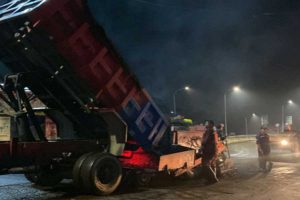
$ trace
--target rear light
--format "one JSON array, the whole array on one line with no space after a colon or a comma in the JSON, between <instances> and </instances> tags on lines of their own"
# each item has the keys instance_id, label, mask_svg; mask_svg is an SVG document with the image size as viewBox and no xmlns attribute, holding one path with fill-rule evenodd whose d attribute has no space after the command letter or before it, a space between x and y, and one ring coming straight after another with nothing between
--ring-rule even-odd
<instances>
[{"instance_id":1,"label":"rear light","mask_svg":"<svg viewBox=\"0 0 300 200\"><path fill-rule=\"evenodd\" d=\"M126 150L122 153L121 157L126 158L131 158L133 156L133 152L132 151L128 151Z\"/></svg>"}]
</instances>

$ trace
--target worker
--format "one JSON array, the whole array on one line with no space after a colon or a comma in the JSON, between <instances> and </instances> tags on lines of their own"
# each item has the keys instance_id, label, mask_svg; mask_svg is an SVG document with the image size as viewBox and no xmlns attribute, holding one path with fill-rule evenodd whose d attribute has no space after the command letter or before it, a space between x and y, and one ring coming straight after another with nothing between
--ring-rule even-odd
<instances>
[{"instance_id":1,"label":"worker","mask_svg":"<svg viewBox=\"0 0 300 200\"><path fill-rule=\"evenodd\" d=\"M222 123L217 126L217 130L218 136L220 140L224 140L226 137L224 131L224 127L225 127L223 123Z\"/></svg>"},{"instance_id":2,"label":"worker","mask_svg":"<svg viewBox=\"0 0 300 200\"><path fill-rule=\"evenodd\" d=\"M218 142L218 135L214 128L214 122L210 120L206 122L206 130L202 138L201 144L202 160L202 164L205 175L208 177L208 181L211 183L219 182L216 173L216 163L218 152L217 146Z\"/></svg>"},{"instance_id":3,"label":"worker","mask_svg":"<svg viewBox=\"0 0 300 200\"><path fill-rule=\"evenodd\" d=\"M256 141L258 152L259 167L261 171L266 172L271 171L273 164L269 159L270 151L271 153L270 143L270 139L268 134L267 133L268 128L264 127L261 127L261 129L257 135L256 136ZM267 166L268 163L268 168Z\"/></svg>"}]
</instances>

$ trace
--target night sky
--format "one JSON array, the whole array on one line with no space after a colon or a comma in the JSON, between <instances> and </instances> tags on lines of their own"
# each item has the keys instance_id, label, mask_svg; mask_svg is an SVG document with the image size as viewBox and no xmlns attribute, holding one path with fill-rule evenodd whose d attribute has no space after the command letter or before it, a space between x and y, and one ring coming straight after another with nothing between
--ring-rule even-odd
<instances>
[{"instance_id":1,"label":"night sky","mask_svg":"<svg viewBox=\"0 0 300 200\"><path fill-rule=\"evenodd\" d=\"M300 1L292 0L225 0L100 0L89 0L91 9L98 22L104 27L108 35L122 56L138 76L142 83L165 112L172 110L172 93L185 85L190 85L193 89L190 93L180 92L177 96L177 102L178 112L197 121L206 119L223 120L223 94L228 92L229 120L229 131L244 132L244 117L249 117L254 112L260 115L268 114L272 125L281 121L281 105L290 98L300 103L299 77L300 73ZM230 88L234 85L240 85L243 90L242 94L231 94Z\"/></svg>"},{"instance_id":2,"label":"night sky","mask_svg":"<svg viewBox=\"0 0 300 200\"><path fill-rule=\"evenodd\" d=\"M201 122L206 119L211 119L217 122L223 121L224 115L223 96L225 92L228 97L229 132L244 132L244 118L246 117L250 120L252 113L259 115L268 115L271 125L281 122L281 107L290 98L300 105L300 44L300 0L294 0L88 0L92 12L98 22L105 30L108 36L120 54L138 77L143 86L147 89L162 110L168 115L172 109L172 95L174 91L188 84L193 90L188 92L182 91L177 94L177 112L189 118L193 118L195 122ZM286 106L286 115L292 115L298 122L294 125L300 129L300 107L295 106L291 107ZM235 85L241 86L242 92L238 94L232 93L231 88ZM6 73L1 70L1 74Z\"/></svg>"}]
</instances>

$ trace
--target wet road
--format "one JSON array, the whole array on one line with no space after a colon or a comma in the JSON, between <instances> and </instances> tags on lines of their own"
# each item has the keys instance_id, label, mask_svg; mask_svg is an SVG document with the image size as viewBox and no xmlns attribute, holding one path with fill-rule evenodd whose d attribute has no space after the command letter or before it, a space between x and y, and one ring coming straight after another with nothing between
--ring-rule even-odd
<instances>
[{"instance_id":1,"label":"wet road","mask_svg":"<svg viewBox=\"0 0 300 200\"><path fill-rule=\"evenodd\" d=\"M0 176L0 199L53 199L87 199L116 200L127 199L136 200L157 199L161 200L192 199L208 199L217 200L222 199L243 200L247 199L266 200L277 200L282 199L289 200L300 199L300 160L296 155L284 150L273 149L272 160L275 161L273 169L270 173L259 172L257 166L257 159L256 146L252 141L247 143L243 143L231 145L231 154L234 159L237 172L227 176L218 183L213 185L205 185L203 179L172 179L157 177L149 187L136 189L136 190L122 194L118 194L107 197L102 197L81 195L73 191L72 183L64 182L55 188L35 188L24 179L22 175L16 175Z\"/></svg>"}]
</instances>

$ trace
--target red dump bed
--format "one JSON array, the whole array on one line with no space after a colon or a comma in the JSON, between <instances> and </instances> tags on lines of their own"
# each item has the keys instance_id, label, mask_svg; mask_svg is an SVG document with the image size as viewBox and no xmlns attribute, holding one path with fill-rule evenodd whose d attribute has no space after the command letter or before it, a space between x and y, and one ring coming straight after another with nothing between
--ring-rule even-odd
<instances>
[{"instance_id":1,"label":"red dump bed","mask_svg":"<svg viewBox=\"0 0 300 200\"><path fill-rule=\"evenodd\" d=\"M1 40L6 40L7 42L1 42L2 59L7 66L15 72L27 70L34 70L45 67L43 64L21 67L12 63L12 59L7 58L13 53L6 51L10 44L14 46L14 53L27 58L26 62L21 63L28 65L32 63L30 51L32 46L25 46L28 44L43 42L53 45L54 51L61 56L62 56L66 63L71 73L67 75L72 77L74 85L79 83L92 95L88 103L84 97L83 103L87 104L92 102L93 105L108 108L112 108L116 110L127 124L129 129L130 136L142 146L146 150L159 150L170 147L170 140L168 128L168 124L164 116L148 94L139 84L135 76L127 66L123 60L117 53L112 44L106 36L104 31L95 21L92 17L88 9L86 0L49 0L44 2L36 8L24 15L24 14L13 19L6 19L1 21L1 14L0 17ZM15 32L21 24L28 29L24 37L16 37ZM63 68L60 66L50 65L54 72L58 72ZM43 52L43 57L53 61L55 58ZM35 45L35 49L38 53L44 50ZM37 33L44 36L39 38L39 41L35 40ZM16 48L17 43L21 43L23 49ZM64 96L60 94L55 96L63 100Z\"/></svg>"}]
</instances>

